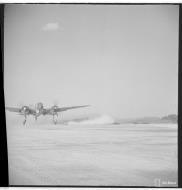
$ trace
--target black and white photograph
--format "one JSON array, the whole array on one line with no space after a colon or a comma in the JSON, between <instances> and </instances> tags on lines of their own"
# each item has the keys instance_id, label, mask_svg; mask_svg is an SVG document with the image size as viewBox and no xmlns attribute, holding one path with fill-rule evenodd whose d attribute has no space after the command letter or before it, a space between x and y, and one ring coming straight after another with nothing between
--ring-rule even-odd
<instances>
[{"instance_id":1,"label":"black and white photograph","mask_svg":"<svg viewBox=\"0 0 182 190\"><path fill-rule=\"evenodd\" d=\"M179 64L178 60L179 38L179 5L171 4L85 4L4 4L4 89L8 160L9 186L49 186L134 187L178 187L178 72Z\"/></svg>"}]
</instances>

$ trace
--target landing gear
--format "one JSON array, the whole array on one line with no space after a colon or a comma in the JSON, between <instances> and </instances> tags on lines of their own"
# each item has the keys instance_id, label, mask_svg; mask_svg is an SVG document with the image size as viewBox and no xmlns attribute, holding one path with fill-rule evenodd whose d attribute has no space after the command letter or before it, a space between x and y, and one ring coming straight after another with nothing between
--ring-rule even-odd
<instances>
[{"instance_id":1,"label":"landing gear","mask_svg":"<svg viewBox=\"0 0 182 190\"><path fill-rule=\"evenodd\" d=\"M27 117L26 116L25 114L24 116L25 118L23 122L23 125L25 125Z\"/></svg>"},{"instance_id":2,"label":"landing gear","mask_svg":"<svg viewBox=\"0 0 182 190\"><path fill-rule=\"evenodd\" d=\"M56 124L57 124L58 118L58 114L56 113L54 114L53 115L53 123ZM55 116L56 116L56 117L55 118Z\"/></svg>"}]
</instances>

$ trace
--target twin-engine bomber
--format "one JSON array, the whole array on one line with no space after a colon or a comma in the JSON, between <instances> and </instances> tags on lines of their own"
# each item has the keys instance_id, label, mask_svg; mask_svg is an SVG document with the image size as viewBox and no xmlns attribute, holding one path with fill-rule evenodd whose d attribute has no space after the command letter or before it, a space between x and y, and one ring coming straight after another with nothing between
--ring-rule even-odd
<instances>
[{"instance_id":1,"label":"twin-engine bomber","mask_svg":"<svg viewBox=\"0 0 182 190\"><path fill-rule=\"evenodd\" d=\"M23 115L25 119L24 118L23 125L25 125L26 121L28 115L31 115L35 116L35 121L41 115L52 115L54 124L58 123L57 122L58 114L58 112L68 111L67 110L79 108L88 107L89 105L78 106L68 107L59 107L55 105L50 108L44 108L43 103L40 102L35 105L35 109L31 108L28 106L24 106L20 108L10 107L5 107L5 109L9 111L19 113L17 114Z\"/></svg>"}]
</instances>

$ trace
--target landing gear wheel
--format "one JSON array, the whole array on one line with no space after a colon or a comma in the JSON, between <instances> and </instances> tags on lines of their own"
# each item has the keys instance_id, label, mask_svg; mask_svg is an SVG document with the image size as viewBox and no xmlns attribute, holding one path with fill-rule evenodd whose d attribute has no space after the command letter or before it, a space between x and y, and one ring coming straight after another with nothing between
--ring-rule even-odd
<instances>
[{"instance_id":1,"label":"landing gear wheel","mask_svg":"<svg viewBox=\"0 0 182 190\"><path fill-rule=\"evenodd\" d=\"M58 119L58 115L56 114L57 115L53 115L53 121L56 126ZM56 116L56 117L55 118L55 116Z\"/></svg>"},{"instance_id":2,"label":"landing gear wheel","mask_svg":"<svg viewBox=\"0 0 182 190\"><path fill-rule=\"evenodd\" d=\"M25 114L24 118L25 116L25 121L24 119L23 124L24 126L26 122L26 118L27 118Z\"/></svg>"},{"instance_id":3,"label":"landing gear wheel","mask_svg":"<svg viewBox=\"0 0 182 190\"><path fill-rule=\"evenodd\" d=\"M23 125L25 125L26 121L26 119L23 121Z\"/></svg>"}]
</instances>

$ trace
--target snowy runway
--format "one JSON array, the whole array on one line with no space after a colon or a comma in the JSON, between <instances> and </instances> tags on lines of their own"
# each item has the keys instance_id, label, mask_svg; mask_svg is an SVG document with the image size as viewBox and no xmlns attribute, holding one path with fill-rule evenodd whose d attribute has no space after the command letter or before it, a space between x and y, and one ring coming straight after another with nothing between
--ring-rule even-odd
<instances>
[{"instance_id":1,"label":"snowy runway","mask_svg":"<svg viewBox=\"0 0 182 190\"><path fill-rule=\"evenodd\" d=\"M7 122L8 147L9 167L9 175L10 185L77 185L104 186L108 185L117 186L154 186L158 185L163 186L177 186L177 125L173 124L158 124L160 125L144 124L100 125L64 125L40 124L30 123L24 126Z\"/></svg>"}]
</instances>

